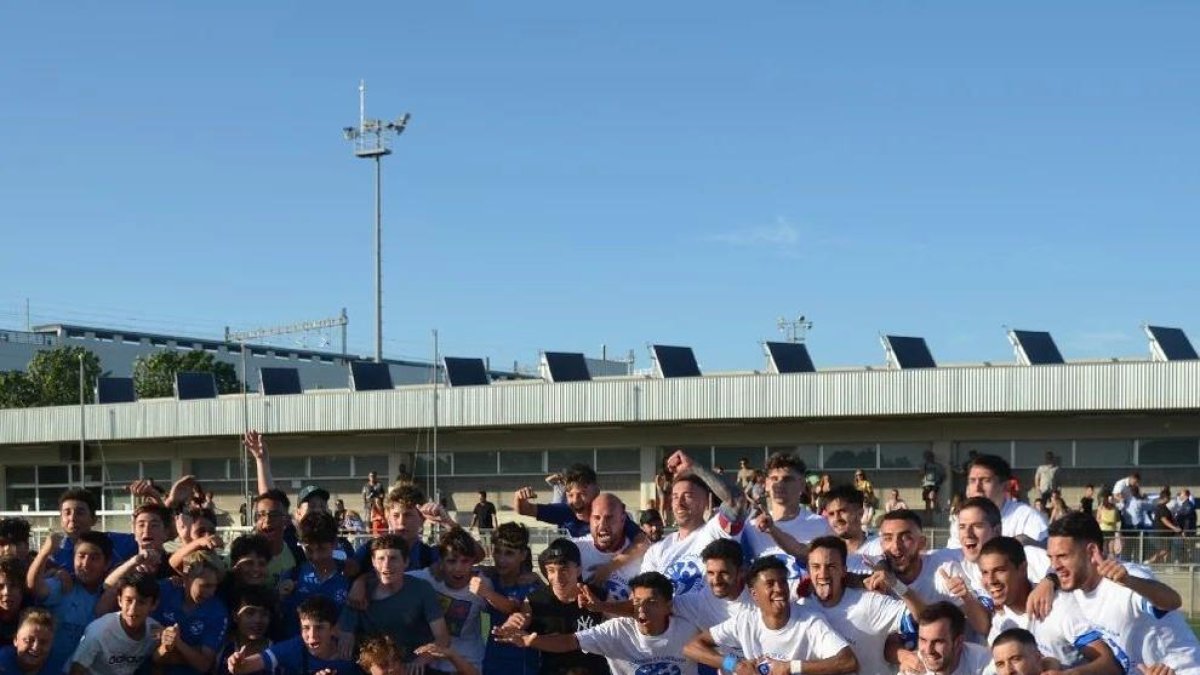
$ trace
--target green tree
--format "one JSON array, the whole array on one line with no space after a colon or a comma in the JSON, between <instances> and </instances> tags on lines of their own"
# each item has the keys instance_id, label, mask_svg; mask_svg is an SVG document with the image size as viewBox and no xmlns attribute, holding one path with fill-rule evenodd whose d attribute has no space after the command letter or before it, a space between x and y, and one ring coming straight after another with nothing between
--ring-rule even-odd
<instances>
[{"instance_id":1,"label":"green tree","mask_svg":"<svg viewBox=\"0 0 1200 675\"><path fill-rule=\"evenodd\" d=\"M133 376L136 392L139 398L157 398L173 396L175 376L177 372L212 372L215 377L218 393L226 394L239 392L241 386L235 367L228 363L216 361L212 353L198 350L190 351L161 351L147 356L139 357L135 362Z\"/></svg>"},{"instance_id":2,"label":"green tree","mask_svg":"<svg viewBox=\"0 0 1200 675\"><path fill-rule=\"evenodd\" d=\"M93 402L96 379L102 375L102 371L99 358L92 352L82 347L74 346L51 349L37 352L31 360L26 370L26 376L36 392L36 406L75 405L79 403L80 387L80 359L82 356L84 375L84 398L86 402Z\"/></svg>"},{"instance_id":3,"label":"green tree","mask_svg":"<svg viewBox=\"0 0 1200 675\"><path fill-rule=\"evenodd\" d=\"M38 395L37 390L26 374L21 371L10 371L8 372L0 372L0 408L23 408L37 405Z\"/></svg>"}]
</instances>

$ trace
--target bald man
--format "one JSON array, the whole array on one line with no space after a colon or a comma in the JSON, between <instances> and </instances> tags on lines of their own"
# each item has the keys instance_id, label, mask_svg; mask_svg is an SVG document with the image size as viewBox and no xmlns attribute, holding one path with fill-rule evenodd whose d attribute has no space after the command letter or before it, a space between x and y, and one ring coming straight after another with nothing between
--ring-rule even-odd
<instances>
[{"instance_id":1,"label":"bald man","mask_svg":"<svg viewBox=\"0 0 1200 675\"><path fill-rule=\"evenodd\" d=\"M623 600L629 597L628 581L640 572L641 564L640 555L625 562L615 569L611 567L612 560L620 554L636 550L625 531L626 507L618 497L611 493L602 493L593 501L589 520L590 534L572 539L580 549L582 563L581 568L585 582L604 590L608 600Z\"/></svg>"}]
</instances>

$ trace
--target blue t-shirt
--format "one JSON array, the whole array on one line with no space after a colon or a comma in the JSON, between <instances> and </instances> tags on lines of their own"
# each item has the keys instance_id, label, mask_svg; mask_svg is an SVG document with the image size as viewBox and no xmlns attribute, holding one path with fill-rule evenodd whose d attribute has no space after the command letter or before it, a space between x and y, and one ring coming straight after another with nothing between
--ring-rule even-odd
<instances>
[{"instance_id":1,"label":"blue t-shirt","mask_svg":"<svg viewBox=\"0 0 1200 675\"><path fill-rule=\"evenodd\" d=\"M320 582L313 564L306 562L297 568L294 588L291 594L282 601L283 622L288 628L288 634L298 634L300 628L297 610L301 603L315 595L327 597L340 606L345 605L350 584L343 571L342 565L338 565L334 573L326 580Z\"/></svg>"},{"instance_id":2,"label":"blue t-shirt","mask_svg":"<svg viewBox=\"0 0 1200 675\"><path fill-rule=\"evenodd\" d=\"M113 554L109 569L115 568L138 553L139 548L136 540L132 534L126 533L110 533L105 533L113 546ZM65 537L60 547L51 557L52 561L57 565L68 570L74 570L74 542L69 537Z\"/></svg>"},{"instance_id":3,"label":"blue t-shirt","mask_svg":"<svg viewBox=\"0 0 1200 675\"><path fill-rule=\"evenodd\" d=\"M436 549L418 539L410 549L406 571L410 572L426 568L439 560L439 555ZM373 571L369 547L370 539L361 545L354 554L359 566L360 572L366 572Z\"/></svg>"},{"instance_id":4,"label":"blue t-shirt","mask_svg":"<svg viewBox=\"0 0 1200 675\"><path fill-rule=\"evenodd\" d=\"M268 665L268 670L297 675L309 675L323 669L334 669L339 675L346 674L352 674L360 672L359 667L354 662L335 658L330 660L320 659L307 652L307 648L302 642L302 638L298 636L284 642L275 644L263 653L264 662Z\"/></svg>"},{"instance_id":5,"label":"blue t-shirt","mask_svg":"<svg viewBox=\"0 0 1200 675\"><path fill-rule=\"evenodd\" d=\"M494 636L489 633L482 670L485 673L501 673L517 675L534 675L540 671L540 653L535 649L522 648L496 641ZM531 593L543 584L538 583L518 584L506 587L499 584L498 576L493 576L494 589L498 593L512 600L520 602L525 600ZM490 617L490 625L494 627L502 625L508 618L507 614L502 613L488 605L487 609Z\"/></svg>"},{"instance_id":6,"label":"blue t-shirt","mask_svg":"<svg viewBox=\"0 0 1200 675\"><path fill-rule=\"evenodd\" d=\"M58 673L62 671L78 646L86 628L95 618L95 608L102 591L98 589L95 593L89 592L76 581L69 593L64 593L59 579L52 577L45 580L49 593L40 604L51 611L54 617L56 626L55 637L46 666L47 672Z\"/></svg>"},{"instance_id":7,"label":"blue t-shirt","mask_svg":"<svg viewBox=\"0 0 1200 675\"><path fill-rule=\"evenodd\" d=\"M537 504L535 518L542 522L556 525L566 530L573 537L581 537L590 535L590 523L577 518L574 511L566 504ZM631 541L642 533L641 529L627 514L625 522L624 535Z\"/></svg>"},{"instance_id":8,"label":"blue t-shirt","mask_svg":"<svg viewBox=\"0 0 1200 675\"><path fill-rule=\"evenodd\" d=\"M11 644L0 649L0 673L23 673L18 664L16 648ZM58 672L50 669L49 659L42 668L31 675L58 675Z\"/></svg>"},{"instance_id":9,"label":"blue t-shirt","mask_svg":"<svg viewBox=\"0 0 1200 675\"><path fill-rule=\"evenodd\" d=\"M232 640L227 641L222 649L218 654L214 671L215 675L232 675L227 667L228 658L237 651L235 642ZM267 673L271 672L265 668L242 675L255 675L259 673ZM267 648L270 648L270 643Z\"/></svg>"},{"instance_id":10,"label":"blue t-shirt","mask_svg":"<svg viewBox=\"0 0 1200 675\"><path fill-rule=\"evenodd\" d=\"M184 610L186 589L178 586L170 580L159 581L160 592L159 603L151 617L165 627L178 624L180 631L180 639L190 646L200 648L207 647L215 653L219 653L226 633L228 621L228 611L224 602L217 595L189 612ZM201 672L185 665L173 665L167 668L166 672L172 675L197 675Z\"/></svg>"}]
</instances>

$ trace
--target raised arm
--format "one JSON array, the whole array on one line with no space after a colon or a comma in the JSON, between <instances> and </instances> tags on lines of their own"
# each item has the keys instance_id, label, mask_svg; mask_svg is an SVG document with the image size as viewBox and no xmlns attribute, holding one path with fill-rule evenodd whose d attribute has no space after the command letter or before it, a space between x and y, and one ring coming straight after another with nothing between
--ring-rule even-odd
<instances>
[{"instance_id":1,"label":"raised arm","mask_svg":"<svg viewBox=\"0 0 1200 675\"><path fill-rule=\"evenodd\" d=\"M50 590L43 576L47 562L61 545L64 535L60 533L50 533L44 540L42 545L27 571L26 578L26 586L35 597L40 600L49 596Z\"/></svg>"},{"instance_id":2,"label":"raised arm","mask_svg":"<svg viewBox=\"0 0 1200 675\"><path fill-rule=\"evenodd\" d=\"M514 492L513 505L514 511L524 516L531 517L536 517L537 511L537 506L531 502L536 498L536 493L532 487L524 487Z\"/></svg>"},{"instance_id":3,"label":"raised arm","mask_svg":"<svg viewBox=\"0 0 1200 675\"><path fill-rule=\"evenodd\" d=\"M667 468L676 475L685 475L690 473L700 479L716 497L722 500L721 512L729 521L739 523L743 521L749 512L749 503L742 491L738 489L734 483L723 476L720 476L697 464L685 453L681 450L676 450L667 461Z\"/></svg>"},{"instance_id":4,"label":"raised arm","mask_svg":"<svg viewBox=\"0 0 1200 675\"><path fill-rule=\"evenodd\" d=\"M1130 574L1128 569L1119 561L1109 558L1097 562L1097 569L1102 576L1116 583L1124 586L1147 599L1152 606L1161 613L1177 610L1182 606L1182 598L1176 590L1159 581Z\"/></svg>"},{"instance_id":5,"label":"raised arm","mask_svg":"<svg viewBox=\"0 0 1200 675\"><path fill-rule=\"evenodd\" d=\"M248 452L254 456L257 470L257 488L260 495L274 488L274 479L271 471L269 458L265 442L261 434L255 430L251 430L246 433L244 441Z\"/></svg>"}]
</instances>

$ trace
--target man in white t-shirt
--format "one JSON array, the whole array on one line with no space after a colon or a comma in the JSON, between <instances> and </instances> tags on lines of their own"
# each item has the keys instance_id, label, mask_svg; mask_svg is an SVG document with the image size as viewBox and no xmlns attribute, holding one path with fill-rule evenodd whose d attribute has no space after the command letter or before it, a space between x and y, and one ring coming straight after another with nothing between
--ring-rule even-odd
<instances>
[{"instance_id":1,"label":"man in white t-shirt","mask_svg":"<svg viewBox=\"0 0 1200 675\"><path fill-rule=\"evenodd\" d=\"M637 549L625 534L626 508L622 501L612 493L602 493L591 503L590 534L571 539L580 549L583 578L585 583L592 584L597 570L606 568L615 556L624 552L634 556L623 566L610 572L602 584L598 580L595 586L603 586L608 600L626 600L629 596L628 581L640 572L642 561Z\"/></svg>"},{"instance_id":2,"label":"man in white t-shirt","mask_svg":"<svg viewBox=\"0 0 1200 675\"><path fill-rule=\"evenodd\" d=\"M978 455L968 465L966 497L987 497L1001 510L1003 535L1017 538L1027 545L1045 545L1047 523L1045 518L1026 503L1007 497L1007 485L1012 477L1011 467L1005 459L992 455ZM958 532L952 529L947 548L959 548Z\"/></svg>"},{"instance_id":3,"label":"man in white t-shirt","mask_svg":"<svg viewBox=\"0 0 1200 675\"><path fill-rule=\"evenodd\" d=\"M1085 616L1113 633L1115 646L1126 653L1132 666L1143 664L1165 664L1181 674L1200 675L1200 642L1191 630L1179 630L1180 622L1171 621L1172 608L1156 606L1149 598L1153 596L1139 593L1138 588L1149 585L1147 581L1129 574L1128 569L1116 561L1103 559L1103 535L1095 518L1076 511L1052 523L1049 532L1048 552L1062 590L1071 594Z\"/></svg>"},{"instance_id":4,"label":"man in white t-shirt","mask_svg":"<svg viewBox=\"0 0 1200 675\"><path fill-rule=\"evenodd\" d=\"M659 572L645 572L630 580L634 617L615 618L594 627L571 634L540 635L503 627L496 632L497 639L510 644L550 652L569 652L577 650L605 657L613 675L696 675L696 663L684 656L684 648L699 629L687 621L672 615L673 583Z\"/></svg>"},{"instance_id":5,"label":"man in white t-shirt","mask_svg":"<svg viewBox=\"0 0 1200 675\"><path fill-rule=\"evenodd\" d=\"M1026 610L1027 599L1033 588L1028 576L1025 548L1016 539L997 536L986 543L980 556L980 567L985 585L988 589L995 607L988 643L994 645L1001 634L1014 627L1028 630L1034 635L1039 653L1055 660L1054 669L1067 669L1075 675L1122 675L1128 666L1127 657L1122 664L1123 653L1115 654L1104 638L1104 629L1091 621L1082 611L1069 593L1057 592L1048 616L1039 620Z\"/></svg>"},{"instance_id":6,"label":"man in white t-shirt","mask_svg":"<svg viewBox=\"0 0 1200 675\"><path fill-rule=\"evenodd\" d=\"M742 535L742 544L751 559L773 554L783 560L789 571L789 582L792 589L804 576L805 545L814 538L832 533L826 518L807 509L800 503L805 487L806 464L792 454L778 453L770 457L766 465L766 483L768 511L757 519L755 527L747 527Z\"/></svg>"},{"instance_id":7,"label":"man in white t-shirt","mask_svg":"<svg viewBox=\"0 0 1200 675\"><path fill-rule=\"evenodd\" d=\"M887 595L845 587L847 547L845 541L836 536L818 538L810 542L808 567L813 594L834 631L850 644L857 658L859 673L887 673L893 668L885 660L884 649L889 635L899 633L906 616L911 620L903 602Z\"/></svg>"},{"instance_id":8,"label":"man in white t-shirt","mask_svg":"<svg viewBox=\"0 0 1200 675\"><path fill-rule=\"evenodd\" d=\"M655 571L665 574L674 584L676 597L702 590L704 574L701 553L708 544L716 539L734 537L740 534L746 517L748 504L741 492L732 488L725 479L696 464L682 451L677 451L667 460L667 467L675 477L671 489L671 506L678 530L651 546L643 558L641 572ZM704 516L709 505L710 495L715 495L723 502L716 513L706 521Z\"/></svg>"},{"instance_id":9,"label":"man in white t-shirt","mask_svg":"<svg viewBox=\"0 0 1200 675\"><path fill-rule=\"evenodd\" d=\"M728 673L750 671L786 667L792 672L819 672L833 675L858 672L859 665L851 646L833 630L819 610L793 603L790 594L787 567L776 557L761 557L752 564L748 576L756 608L701 632L684 649L688 658ZM719 644L738 644L743 656L719 651Z\"/></svg>"},{"instance_id":10,"label":"man in white t-shirt","mask_svg":"<svg viewBox=\"0 0 1200 675\"><path fill-rule=\"evenodd\" d=\"M947 562L959 562L963 559L961 550L940 549L924 552L927 542L924 535L921 516L911 510L903 509L886 513L879 529L885 558L864 581L864 587L873 591L892 594L906 603L915 617L926 604L942 600L958 605L963 601L938 584L938 569ZM917 636L912 632L905 641L914 648Z\"/></svg>"},{"instance_id":11,"label":"man in white t-shirt","mask_svg":"<svg viewBox=\"0 0 1200 675\"><path fill-rule=\"evenodd\" d=\"M1043 656L1035 636L1027 630L1013 626L997 636L991 647L992 667L984 673L999 675L1041 675L1047 672L1062 672L1056 670L1059 666L1054 660ZM1160 664L1149 666L1140 666L1137 672L1141 675L1176 675L1175 671L1168 666Z\"/></svg>"},{"instance_id":12,"label":"man in white t-shirt","mask_svg":"<svg viewBox=\"0 0 1200 675\"><path fill-rule=\"evenodd\" d=\"M952 603L941 601L927 606L918 617L918 648L915 659L902 659L899 675L978 675L992 662L988 650L980 645L970 643L965 640L966 621L962 611Z\"/></svg>"}]
</instances>

